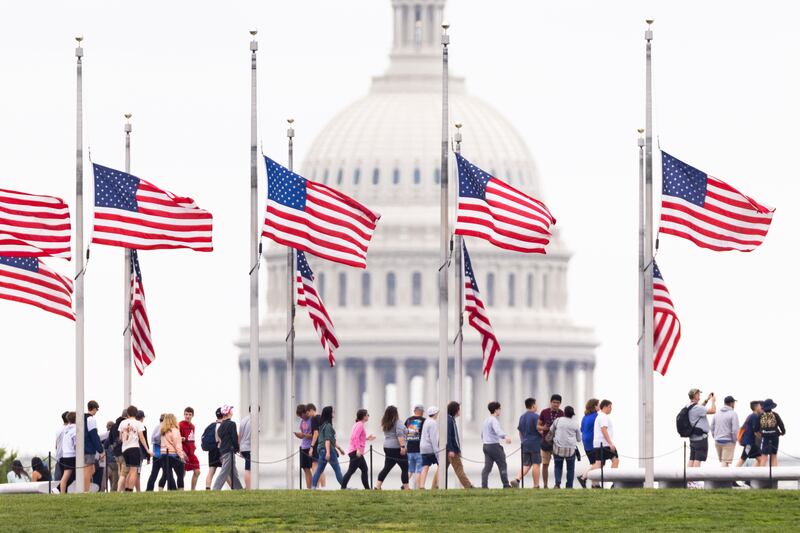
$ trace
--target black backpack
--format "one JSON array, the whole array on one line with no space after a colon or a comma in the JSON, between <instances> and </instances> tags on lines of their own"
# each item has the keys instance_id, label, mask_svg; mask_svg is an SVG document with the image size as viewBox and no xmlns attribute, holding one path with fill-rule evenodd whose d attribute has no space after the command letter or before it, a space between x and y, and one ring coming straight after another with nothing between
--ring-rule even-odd
<instances>
[{"instance_id":1,"label":"black backpack","mask_svg":"<svg viewBox=\"0 0 800 533\"><path fill-rule=\"evenodd\" d=\"M108 437L109 443L112 447L112 451L115 457L122 457L122 444L119 431L119 427L124 418L119 418L114 424L111 429Z\"/></svg>"},{"instance_id":2,"label":"black backpack","mask_svg":"<svg viewBox=\"0 0 800 533\"><path fill-rule=\"evenodd\" d=\"M207 452L212 450L217 447L215 431L216 427L216 422L213 422L207 426L202 435L201 440L201 449Z\"/></svg>"},{"instance_id":3,"label":"black backpack","mask_svg":"<svg viewBox=\"0 0 800 533\"><path fill-rule=\"evenodd\" d=\"M697 423L699 423L699 419L694 425L690 423L689 412L696 404L691 404L682 408L676 418L676 427L679 435L684 438L690 437L694 434Z\"/></svg>"}]
</instances>

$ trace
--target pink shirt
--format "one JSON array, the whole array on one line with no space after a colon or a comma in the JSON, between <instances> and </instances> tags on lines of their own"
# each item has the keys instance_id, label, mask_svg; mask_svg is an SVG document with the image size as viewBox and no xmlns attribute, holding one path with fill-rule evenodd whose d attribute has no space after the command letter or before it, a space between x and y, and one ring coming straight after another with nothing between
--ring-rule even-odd
<instances>
[{"instance_id":1,"label":"pink shirt","mask_svg":"<svg viewBox=\"0 0 800 533\"><path fill-rule=\"evenodd\" d=\"M350 445L348 450L348 454L358 450L363 455L365 451L366 437L366 430L363 421L357 421L354 425L351 432L350 441Z\"/></svg>"}]
</instances>

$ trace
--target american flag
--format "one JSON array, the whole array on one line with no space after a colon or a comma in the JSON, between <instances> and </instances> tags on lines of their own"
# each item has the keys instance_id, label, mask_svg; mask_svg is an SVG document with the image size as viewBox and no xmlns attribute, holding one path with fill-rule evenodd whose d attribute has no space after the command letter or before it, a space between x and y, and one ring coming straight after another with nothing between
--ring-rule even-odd
<instances>
[{"instance_id":1,"label":"american flag","mask_svg":"<svg viewBox=\"0 0 800 533\"><path fill-rule=\"evenodd\" d=\"M468 313L468 322L481 336L481 340L483 356L483 372L485 379L488 379L496 353L501 350L489 319L486 307L481 298L465 242L463 248L463 257L465 292L464 310Z\"/></svg>"},{"instance_id":2,"label":"american flag","mask_svg":"<svg viewBox=\"0 0 800 533\"><path fill-rule=\"evenodd\" d=\"M662 151L662 202L660 232L688 239L701 247L717 251L737 250L742 251L752 251L765 240L775 209L764 206L725 183L685 163Z\"/></svg>"},{"instance_id":3,"label":"american flag","mask_svg":"<svg viewBox=\"0 0 800 533\"><path fill-rule=\"evenodd\" d=\"M353 199L325 185L308 180L292 172L266 157L268 188L267 210L263 235L280 244L307 252L331 261L365 269L368 246L380 216Z\"/></svg>"},{"instance_id":4,"label":"american flag","mask_svg":"<svg viewBox=\"0 0 800 533\"><path fill-rule=\"evenodd\" d=\"M95 207L93 243L142 250L188 248L197 251L209 252L213 250L212 239L212 214L199 208L191 198L178 197L132 175L96 164L94 164L95 186Z\"/></svg>"},{"instance_id":5,"label":"american flag","mask_svg":"<svg viewBox=\"0 0 800 533\"><path fill-rule=\"evenodd\" d=\"M72 280L55 272L39 259L31 257L8 257L0 256L0 299L4 299L28 304L75 321L75 315L72 309L72 298L73 284Z\"/></svg>"},{"instance_id":6,"label":"american flag","mask_svg":"<svg viewBox=\"0 0 800 533\"><path fill-rule=\"evenodd\" d=\"M654 263L653 295L654 301L654 370L665 375L681 335L681 325L676 313L669 293L658 266Z\"/></svg>"},{"instance_id":7,"label":"american flag","mask_svg":"<svg viewBox=\"0 0 800 533\"><path fill-rule=\"evenodd\" d=\"M133 249L131 253L131 296L130 319L132 353L137 371L142 375L145 367L149 366L155 359L155 355L152 342L150 326L146 310L145 295L139 263L137 250Z\"/></svg>"},{"instance_id":8,"label":"american flag","mask_svg":"<svg viewBox=\"0 0 800 533\"><path fill-rule=\"evenodd\" d=\"M459 154L456 154L459 178L458 210L455 233L482 238L501 248L526 253L545 253L551 236L550 227L557 222L544 203L529 196L485 172L471 163Z\"/></svg>"},{"instance_id":9,"label":"american flag","mask_svg":"<svg viewBox=\"0 0 800 533\"><path fill-rule=\"evenodd\" d=\"M315 329L319 335L321 343L328 356L330 366L335 366L334 350L340 346L331 320L326 310L321 298L314 285L314 275L307 261L303 251L296 251L296 293L297 305L307 309Z\"/></svg>"},{"instance_id":10,"label":"american flag","mask_svg":"<svg viewBox=\"0 0 800 533\"><path fill-rule=\"evenodd\" d=\"M60 198L25 193L0 189L0 256L31 257L42 257L49 256L70 259L71 228L68 205Z\"/></svg>"}]
</instances>

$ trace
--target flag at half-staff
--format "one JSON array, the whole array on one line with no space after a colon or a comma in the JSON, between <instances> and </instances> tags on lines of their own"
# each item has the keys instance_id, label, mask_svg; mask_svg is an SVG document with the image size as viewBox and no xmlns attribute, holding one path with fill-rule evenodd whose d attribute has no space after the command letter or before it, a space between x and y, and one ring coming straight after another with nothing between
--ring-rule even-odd
<instances>
[{"instance_id":1,"label":"flag at half-staff","mask_svg":"<svg viewBox=\"0 0 800 533\"><path fill-rule=\"evenodd\" d=\"M654 357L653 362L654 370L665 375L681 336L681 325L674 308L672 300L658 266L654 262L653 281L654 338Z\"/></svg>"},{"instance_id":2,"label":"flag at half-staff","mask_svg":"<svg viewBox=\"0 0 800 533\"><path fill-rule=\"evenodd\" d=\"M335 333L332 321L316 288L314 282L315 278L303 251L296 251L296 302L298 306L306 308L331 366L335 366L334 350L340 346Z\"/></svg>"},{"instance_id":3,"label":"flag at half-staff","mask_svg":"<svg viewBox=\"0 0 800 533\"><path fill-rule=\"evenodd\" d=\"M526 253L546 253L546 248L551 236L550 227L557 222L544 203L518 190L477 167L459 154L456 154L459 179L457 214L455 233L481 238L501 248Z\"/></svg>"},{"instance_id":4,"label":"flag at half-staff","mask_svg":"<svg viewBox=\"0 0 800 533\"><path fill-rule=\"evenodd\" d=\"M143 375L143 370L155 360L155 352L153 346L149 321L146 308L145 295L137 250L133 249L131 253L131 292L130 315L131 345L134 363L139 374Z\"/></svg>"},{"instance_id":5,"label":"flag at half-staff","mask_svg":"<svg viewBox=\"0 0 800 533\"><path fill-rule=\"evenodd\" d=\"M71 232L69 209L66 203L60 198L0 189L0 256L21 257L58 257L70 260Z\"/></svg>"},{"instance_id":6,"label":"flag at half-staff","mask_svg":"<svg viewBox=\"0 0 800 533\"><path fill-rule=\"evenodd\" d=\"M466 245L464 243L463 248L464 282L464 309L468 316L468 323L480 334L483 357L483 378L488 379L496 355L500 350L500 346L494 332L488 316L487 309L481 297Z\"/></svg>"},{"instance_id":7,"label":"flag at half-staff","mask_svg":"<svg viewBox=\"0 0 800 533\"><path fill-rule=\"evenodd\" d=\"M266 218L262 234L280 244L335 262L365 269L367 250L380 215L375 213L357 201L328 186L308 180L266 157L268 192Z\"/></svg>"},{"instance_id":8,"label":"flag at half-staff","mask_svg":"<svg viewBox=\"0 0 800 533\"><path fill-rule=\"evenodd\" d=\"M198 251L209 252L213 250L212 237L212 214L199 208L191 198L177 196L131 174L94 164L95 186L95 210L92 243L143 250L186 248Z\"/></svg>"},{"instance_id":9,"label":"flag at half-staff","mask_svg":"<svg viewBox=\"0 0 800 533\"><path fill-rule=\"evenodd\" d=\"M0 299L14 301L34 306L49 312L75 320L75 314L72 308L72 302L73 284L72 280L55 272L39 259L31 257L8 257L0 256Z\"/></svg>"},{"instance_id":10,"label":"flag at half-staff","mask_svg":"<svg viewBox=\"0 0 800 533\"><path fill-rule=\"evenodd\" d=\"M772 220L774 209L761 204L726 183L695 168L662 151L662 205L659 232L684 238L701 247L717 251L737 250L745 252L752 251L764 241Z\"/></svg>"}]
</instances>

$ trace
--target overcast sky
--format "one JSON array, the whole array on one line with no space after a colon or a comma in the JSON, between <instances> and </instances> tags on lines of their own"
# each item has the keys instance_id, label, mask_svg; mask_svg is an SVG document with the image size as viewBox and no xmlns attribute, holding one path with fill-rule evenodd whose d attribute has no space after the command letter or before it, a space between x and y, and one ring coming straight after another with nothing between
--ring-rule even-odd
<instances>
[{"instance_id":1,"label":"overcast sky","mask_svg":"<svg viewBox=\"0 0 800 533\"><path fill-rule=\"evenodd\" d=\"M754 253L713 253L672 237L662 237L658 260L683 325L683 336L667 377L656 376L657 454L679 447L673 421L691 386L742 400L737 411L744 417L747 400L772 396L790 431L780 449L800 456L800 440L792 436L800 421L792 396L798 369L795 329L800 320L793 274L800 191L796 166L800 47L794 26L798 9L796 2L689 1L547 2L450 0L452 72L466 76L468 90L493 105L513 122L534 154L547 200L573 256L569 275L570 309L577 322L593 326L602 344L597 351L596 392L615 401L615 426L623 453L636 453L636 365L637 165L636 128L644 125L644 18L654 17L654 128L665 150L778 209L766 243ZM64 2L50 1L14 2L0 19L0 47L4 52L0 105L0 187L65 197L74 212L75 86L74 35L85 36L85 141L95 162L123 168L123 113L133 112L132 172L195 201L215 215L213 254L176 251L143 253L141 260L158 360L134 384L134 401L150 415L194 405L203 424L218 404L239 402L236 340L248 320L249 122L249 28L259 28L259 134L266 152L284 154L286 117L295 117L299 162L317 133L343 106L367 93L370 78L386 68L392 28L389 0L218 2ZM0 300L0 353L4 370L0 396L7 418L0 431L0 444L28 453L48 451L62 410L74 408L73 323L22 304ZM121 249L95 246L86 276L86 398L100 401L102 420L115 418L122 407L123 254ZM73 265L56 259L48 262L66 274Z\"/></svg>"}]
</instances>

